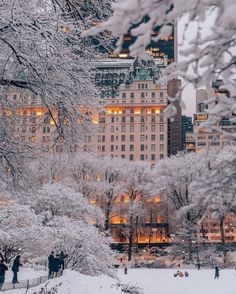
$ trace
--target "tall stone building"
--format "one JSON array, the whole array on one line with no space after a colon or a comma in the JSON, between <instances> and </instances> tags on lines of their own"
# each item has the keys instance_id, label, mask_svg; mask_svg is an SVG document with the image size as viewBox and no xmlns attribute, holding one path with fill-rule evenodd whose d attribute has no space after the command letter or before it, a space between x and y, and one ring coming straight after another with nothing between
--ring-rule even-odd
<instances>
[{"instance_id":1,"label":"tall stone building","mask_svg":"<svg viewBox=\"0 0 236 294\"><path fill-rule=\"evenodd\" d=\"M188 133L192 133L193 132L193 128L192 117L189 117L185 115L183 115L182 118L182 144L184 151L186 148L186 141ZM189 140L189 137L188 138Z\"/></svg>"},{"instance_id":2,"label":"tall stone building","mask_svg":"<svg viewBox=\"0 0 236 294\"><path fill-rule=\"evenodd\" d=\"M180 101L178 98L173 104L175 105L176 109L176 113L174 117L170 119L168 119L168 156L175 155L180 151L183 150L182 141L182 110L180 105ZM172 98L175 98L181 87L181 80L179 79L173 79L169 81L168 80L167 90L168 96Z\"/></svg>"},{"instance_id":3,"label":"tall stone building","mask_svg":"<svg viewBox=\"0 0 236 294\"><path fill-rule=\"evenodd\" d=\"M100 110L97 114L93 113L93 120L97 127L97 135L89 140L85 138L87 142L85 147L102 156L121 157L132 161L137 160L150 162L152 169L159 160L168 156L168 123L166 114L162 111L168 106L167 93L167 85L158 81L159 75L158 69L154 64L150 65L144 64L141 61L135 60L126 73L122 84L115 88L113 86L112 91L107 91L102 94L99 101L100 105ZM115 76L110 73L110 76Z\"/></svg>"}]
</instances>

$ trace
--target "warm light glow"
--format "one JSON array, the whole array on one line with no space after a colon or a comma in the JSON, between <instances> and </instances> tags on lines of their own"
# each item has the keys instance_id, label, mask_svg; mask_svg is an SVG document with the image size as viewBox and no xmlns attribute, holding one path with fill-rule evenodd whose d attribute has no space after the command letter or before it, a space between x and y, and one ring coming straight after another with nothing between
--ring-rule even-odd
<instances>
[{"instance_id":1,"label":"warm light glow","mask_svg":"<svg viewBox=\"0 0 236 294\"><path fill-rule=\"evenodd\" d=\"M37 111L36 114L38 116L40 116L44 113L41 111Z\"/></svg>"},{"instance_id":2,"label":"warm light glow","mask_svg":"<svg viewBox=\"0 0 236 294\"><path fill-rule=\"evenodd\" d=\"M155 113L158 114L160 113L160 109L155 109Z\"/></svg>"},{"instance_id":3,"label":"warm light glow","mask_svg":"<svg viewBox=\"0 0 236 294\"><path fill-rule=\"evenodd\" d=\"M141 110L136 110L135 109L134 114L141 114Z\"/></svg>"},{"instance_id":4,"label":"warm light glow","mask_svg":"<svg viewBox=\"0 0 236 294\"><path fill-rule=\"evenodd\" d=\"M64 28L63 26L63 31L64 33L68 33L70 30L70 28L66 26Z\"/></svg>"},{"instance_id":5,"label":"warm light glow","mask_svg":"<svg viewBox=\"0 0 236 294\"><path fill-rule=\"evenodd\" d=\"M123 217L115 216L117 217L113 217L111 220L111 223L114 224L118 224L127 223L127 219Z\"/></svg>"},{"instance_id":6,"label":"warm light glow","mask_svg":"<svg viewBox=\"0 0 236 294\"><path fill-rule=\"evenodd\" d=\"M130 56L126 53L122 53L118 55L120 58L126 58Z\"/></svg>"},{"instance_id":7,"label":"warm light glow","mask_svg":"<svg viewBox=\"0 0 236 294\"><path fill-rule=\"evenodd\" d=\"M125 195L121 195L117 197L116 196L115 203L123 203L121 202L125 203L128 203L129 201L129 197L126 193Z\"/></svg>"},{"instance_id":8,"label":"warm light glow","mask_svg":"<svg viewBox=\"0 0 236 294\"><path fill-rule=\"evenodd\" d=\"M158 196L155 196L154 201L154 202L159 203L161 202L161 198L159 194Z\"/></svg>"},{"instance_id":9,"label":"warm light glow","mask_svg":"<svg viewBox=\"0 0 236 294\"><path fill-rule=\"evenodd\" d=\"M157 216L157 223L161 223L161 216Z\"/></svg>"},{"instance_id":10,"label":"warm light glow","mask_svg":"<svg viewBox=\"0 0 236 294\"><path fill-rule=\"evenodd\" d=\"M88 221L89 224L92 225L96 225L96 223L97 223L95 218L92 219L91 217Z\"/></svg>"}]
</instances>

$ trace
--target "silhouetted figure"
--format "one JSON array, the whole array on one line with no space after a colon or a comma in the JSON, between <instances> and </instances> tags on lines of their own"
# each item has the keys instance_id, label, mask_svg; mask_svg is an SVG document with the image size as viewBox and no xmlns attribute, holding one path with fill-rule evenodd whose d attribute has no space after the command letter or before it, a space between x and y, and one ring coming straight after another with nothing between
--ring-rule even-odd
<instances>
[{"instance_id":1,"label":"silhouetted figure","mask_svg":"<svg viewBox=\"0 0 236 294\"><path fill-rule=\"evenodd\" d=\"M186 276L184 277L189 277L189 274L186 270L184 274Z\"/></svg>"},{"instance_id":2,"label":"silhouetted figure","mask_svg":"<svg viewBox=\"0 0 236 294\"><path fill-rule=\"evenodd\" d=\"M215 268L215 275L214 279L219 279L219 269L217 265Z\"/></svg>"},{"instance_id":3,"label":"silhouetted figure","mask_svg":"<svg viewBox=\"0 0 236 294\"><path fill-rule=\"evenodd\" d=\"M62 272L65 268L65 258L69 257L68 256L66 253L65 255L63 251L61 251L59 258L60 256L60 267L62 270Z\"/></svg>"},{"instance_id":4,"label":"silhouetted figure","mask_svg":"<svg viewBox=\"0 0 236 294\"><path fill-rule=\"evenodd\" d=\"M49 279L53 277L53 270L54 258L55 260L54 256L54 252L52 251L50 255L48 257L48 267L49 271L48 276Z\"/></svg>"},{"instance_id":5,"label":"silhouetted figure","mask_svg":"<svg viewBox=\"0 0 236 294\"><path fill-rule=\"evenodd\" d=\"M18 279L17 274L19 271L19 267L23 265L20 263L20 255L18 255L15 259L13 263L12 269L13 273L13 278L12 283L18 283Z\"/></svg>"},{"instance_id":6,"label":"silhouetted figure","mask_svg":"<svg viewBox=\"0 0 236 294\"><path fill-rule=\"evenodd\" d=\"M58 275L59 270L61 265L61 262L59 254L56 254L56 257L54 259L52 271L53 271L53 277L57 277Z\"/></svg>"},{"instance_id":7,"label":"silhouetted figure","mask_svg":"<svg viewBox=\"0 0 236 294\"><path fill-rule=\"evenodd\" d=\"M5 281L5 273L8 269L8 267L4 264L4 260L2 258L0 261L0 292Z\"/></svg>"},{"instance_id":8,"label":"silhouetted figure","mask_svg":"<svg viewBox=\"0 0 236 294\"><path fill-rule=\"evenodd\" d=\"M125 266L124 270L124 274L127 274L127 266Z\"/></svg>"}]
</instances>

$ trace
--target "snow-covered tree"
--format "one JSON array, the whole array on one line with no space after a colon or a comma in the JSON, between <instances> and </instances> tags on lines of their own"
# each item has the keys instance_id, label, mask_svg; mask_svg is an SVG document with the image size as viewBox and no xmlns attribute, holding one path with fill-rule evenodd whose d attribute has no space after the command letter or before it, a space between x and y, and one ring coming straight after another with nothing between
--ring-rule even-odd
<instances>
[{"instance_id":1,"label":"snow-covered tree","mask_svg":"<svg viewBox=\"0 0 236 294\"><path fill-rule=\"evenodd\" d=\"M113 273L112 266L113 258L110 247L110 240L94 226L86 224L82 221L77 221L66 218L57 218L57 217L48 224L52 231L52 236L54 243L54 248L59 251L62 250L68 254L68 257L66 261L68 267L79 271L85 274L94 275L105 274L112 275Z\"/></svg>"},{"instance_id":2,"label":"snow-covered tree","mask_svg":"<svg viewBox=\"0 0 236 294\"><path fill-rule=\"evenodd\" d=\"M210 162L209 163L208 167L205 171L200 177L195 179L190 188L190 192L193 196L194 201L191 206L200 208L203 207L207 207L207 212L210 217L218 221L220 229L221 241L222 245L222 249L224 256L224 262L226 262L226 249L225 242L226 244L225 231L225 220L227 216L231 213L236 214L236 184L235 186L236 173L235 162L236 164L235 153L235 146L227 146L215 155L215 160Z\"/></svg>"},{"instance_id":3,"label":"snow-covered tree","mask_svg":"<svg viewBox=\"0 0 236 294\"><path fill-rule=\"evenodd\" d=\"M104 36L97 37L87 40L81 39L81 33L94 22L101 21L110 14L109 1L100 1L42 0L27 1L23 0L4 0L0 5L0 104L1 127L0 132L0 157L2 170L7 170L7 177L12 177L15 184L23 178L26 168L20 168L20 163L24 163L23 158L33 158L28 145L15 139L16 130L13 130L12 125L19 125L19 112L25 104L15 98L15 93L20 93L22 100L27 97L31 99L30 106L32 101L36 101L47 109L45 119L51 118L56 128L54 140L64 139L64 143L70 145L90 127L91 116L87 108L95 104L94 95L96 91L92 79L93 74L92 70L93 66L92 59L101 53L95 48L101 46L105 48ZM8 120L8 125L4 122Z\"/></svg>"},{"instance_id":4,"label":"snow-covered tree","mask_svg":"<svg viewBox=\"0 0 236 294\"><path fill-rule=\"evenodd\" d=\"M132 251L134 243L139 233L141 226L145 223L144 214L144 201L149 197L153 195L153 175L149 165L147 163L139 162L127 162L127 166L124 166L124 170L126 174L124 180L124 189L123 193L126 198L127 203L125 203L123 213L126 217L127 221L127 229L125 228L121 233L128 238L128 260L131 260L132 256Z\"/></svg>"},{"instance_id":5,"label":"snow-covered tree","mask_svg":"<svg viewBox=\"0 0 236 294\"><path fill-rule=\"evenodd\" d=\"M104 212L105 216L105 225L104 227L107 231L110 227L110 223L112 218L116 216L115 213L114 208L116 200L121 196L124 191L124 184L125 177L124 164L124 160L116 158L110 159L112 158L105 158L99 160L97 172L96 195L101 207Z\"/></svg>"},{"instance_id":6,"label":"snow-covered tree","mask_svg":"<svg viewBox=\"0 0 236 294\"><path fill-rule=\"evenodd\" d=\"M68 255L67 261L68 267L75 269L87 274L95 275L103 273L112 275L112 267L113 257L109 246L110 240L107 235L105 236L100 229L104 224L104 215L100 209L89 204L87 199L71 188L61 183L47 184L42 186L40 190L28 193L20 199L21 205L16 199L10 200L5 204L0 206L0 253L9 261L17 254L22 253L24 257L32 259L37 258L46 260L46 257L51 250L59 251L64 250Z\"/></svg>"},{"instance_id":7,"label":"snow-covered tree","mask_svg":"<svg viewBox=\"0 0 236 294\"><path fill-rule=\"evenodd\" d=\"M190 186L204 171L207 167L207 162L203 159L205 158L203 154L185 153L179 153L179 154L170 158L160 161L155 170L156 178L156 187L159 192L166 195L170 208L177 218L177 237L175 241L179 246L183 248L187 246L190 261L192 258L192 252L193 244L196 240L197 226L199 221L207 208L203 207L204 206L192 208L193 198L190 192Z\"/></svg>"},{"instance_id":8,"label":"snow-covered tree","mask_svg":"<svg viewBox=\"0 0 236 294\"><path fill-rule=\"evenodd\" d=\"M31 195L29 200L32 204L32 207L36 214L43 216L43 223L46 225L48 221L51 221L54 217L58 216L71 218L75 220L82 220L86 223L93 223L102 226L104 222L104 218L103 214L100 209L94 206L89 204L87 199L85 199L82 195L71 188L59 183L55 183L53 184L46 184L36 193L35 197Z\"/></svg>"},{"instance_id":9,"label":"snow-covered tree","mask_svg":"<svg viewBox=\"0 0 236 294\"><path fill-rule=\"evenodd\" d=\"M15 256L21 253L26 254L31 257L37 252L38 255L42 254L46 245L42 241L44 238L45 231L44 233L40 224L41 219L35 215L28 205L21 205L10 201L5 204L0 206L0 251L4 258L7 262L11 261Z\"/></svg>"}]
</instances>

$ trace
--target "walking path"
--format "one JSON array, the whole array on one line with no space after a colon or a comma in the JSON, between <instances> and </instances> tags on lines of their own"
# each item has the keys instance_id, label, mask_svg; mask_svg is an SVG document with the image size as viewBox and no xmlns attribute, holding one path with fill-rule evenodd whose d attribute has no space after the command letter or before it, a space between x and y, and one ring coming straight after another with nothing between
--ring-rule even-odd
<instances>
[{"instance_id":1,"label":"walking path","mask_svg":"<svg viewBox=\"0 0 236 294\"><path fill-rule=\"evenodd\" d=\"M35 278L21 281L19 283L13 284L10 282L8 282L4 283L3 288L2 286L2 291L4 291L16 289L21 289L23 288L28 289L36 286L41 284L42 283L46 282L48 280L48 276L46 275Z\"/></svg>"}]
</instances>

